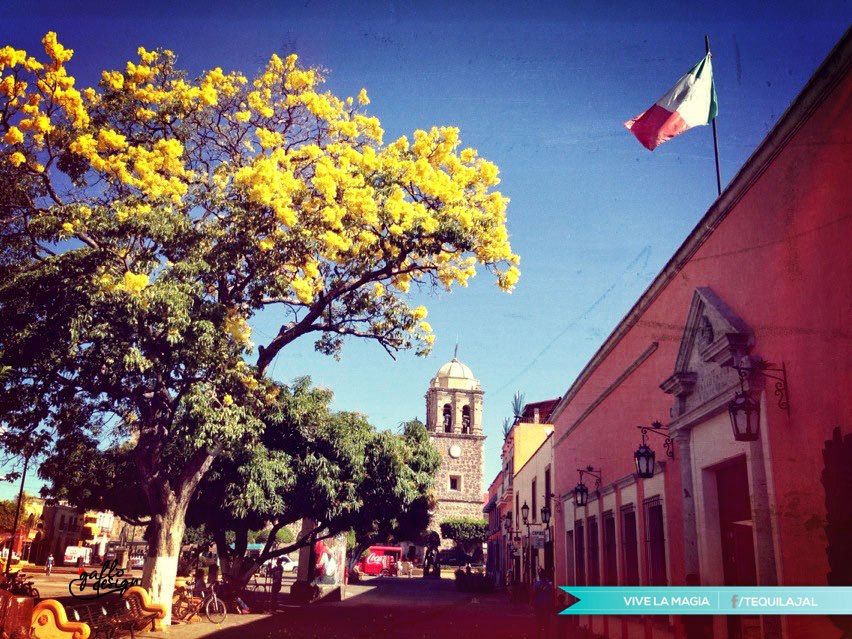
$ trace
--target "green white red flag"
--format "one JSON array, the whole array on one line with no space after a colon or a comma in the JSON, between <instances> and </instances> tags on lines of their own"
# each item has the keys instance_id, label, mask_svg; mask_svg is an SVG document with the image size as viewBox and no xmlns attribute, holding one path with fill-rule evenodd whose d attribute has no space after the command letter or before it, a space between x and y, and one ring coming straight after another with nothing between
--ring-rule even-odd
<instances>
[{"instance_id":1,"label":"green white red flag","mask_svg":"<svg viewBox=\"0 0 852 639\"><path fill-rule=\"evenodd\" d=\"M643 146L650 150L693 127L708 124L715 118L718 112L716 94L712 71L711 55L709 51L700 61L671 88L668 92L646 111L625 123L625 127L630 130Z\"/></svg>"}]
</instances>

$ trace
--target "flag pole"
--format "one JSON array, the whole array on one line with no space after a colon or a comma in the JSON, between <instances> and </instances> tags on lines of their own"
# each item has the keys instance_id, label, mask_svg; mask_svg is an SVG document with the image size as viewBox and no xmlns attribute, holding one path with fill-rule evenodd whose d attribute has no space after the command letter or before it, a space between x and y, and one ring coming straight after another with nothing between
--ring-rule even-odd
<instances>
[{"instance_id":1,"label":"flag pole","mask_svg":"<svg viewBox=\"0 0 852 639\"><path fill-rule=\"evenodd\" d=\"M721 180L717 130L716 123L716 116L711 120L713 136L716 174L717 188L717 194L721 196ZM710 54L710 49L709 36L705 35L705 45L706 53Z\"/></svg>"}]
</instances>

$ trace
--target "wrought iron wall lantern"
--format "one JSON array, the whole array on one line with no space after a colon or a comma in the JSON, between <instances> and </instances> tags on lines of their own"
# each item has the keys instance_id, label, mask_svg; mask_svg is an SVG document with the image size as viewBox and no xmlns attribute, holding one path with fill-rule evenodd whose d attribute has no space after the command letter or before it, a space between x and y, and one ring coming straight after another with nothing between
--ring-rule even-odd
<instances>
[{"instance_id":1,"label":"wrought iron wall lantern","mask_svg":"<svg viewBox=\"0 0 852 639\"><path fill-rule=\"evenodd\" d=\"M735 441L756 441L759 437L760 415L760 406L745 389L745 381L751 376L756 374L775 381L775 388L774 393L778 400L778 407L785 411L789 414L789 398L787 386L786 369L784 363L777 367L770 363L759 360L751 366L731 365L738 373L740 384L740 390L729 404L728 409Z\"/></svg>"},{"instance_id":2,"label":"wrought iron wall lantern","mask_svg":"<svg viewBox=\"0 0 852 639\"><path fill-rule=\"evenodd\" d=\"M511 538L513 537L516 542L520 540L520 529L514 530L512 524L512 515L508 513L507 514L504 520L504 529L507 536Z\"/></svg>"},{"instance_id":3,"label":"wrought iron wall lantern","mask_svg":"<svg viewBox=\"0 0 852 639\"><path fill-rule=\"evenodd\" d=\"M579 507L584 506L588 503L589 490L583 481L583 476L587 474L594 477L596 491L601 487L601 470L594 468L590 465L583 469L577 469L579 476L579 481L574 490L574 497L575 505Z\"/></svg>"},{"instance_id":4,"label":"wrought iron wall lantern","mask_svg":"<svg viewBox=\"0 0 852 639\"><path fill-rule=\"evenodd\" d=\"M640 429L642 437L642 442L639 448L634 452L634 458L638 477L643 478L651 478L654 476L656 461L655 451L647 445L647 434L650 432L664 437L664 447L666 455L669 459L674 459L674 442L668 433L668 428L658 421L654 421L650 426L636 426Z\"/></svg>"}]
</instances>

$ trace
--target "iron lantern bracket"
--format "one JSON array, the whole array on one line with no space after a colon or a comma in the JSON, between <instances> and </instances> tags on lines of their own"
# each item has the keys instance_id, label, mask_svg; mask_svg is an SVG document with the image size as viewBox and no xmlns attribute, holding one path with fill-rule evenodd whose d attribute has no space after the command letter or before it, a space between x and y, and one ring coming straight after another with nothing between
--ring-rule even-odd
<instances>
[{"instance_id":1,"label":"iron lantern bracket","mask_svg":"<svg viewBox=\"0 0 852 639\"><path fill-rule=\"evenodd\" d=\"M778 399L777 405L781 409L786 411L789 417L790 412L789 403L789 397L786 370L786 366L783 360L780 366L758 359L750 366L744 366L740 364L730 364L728 365L736 371L740 380L741 390L745 393L744 383L751 376L756 374L774 381L774 394Z\"/></svg>"},{"instance_id":2,"label":"iron lantern bracket","mask_svg":"<svg viewBox=\"0 0 852 639\"><path fill-rule=\"evenodd\" d=\"M649 432L664 437L664 446L666 457L674 460L674 441L668 432L668 428L658 421L654 421L650 426L637 426L636 428L640 429L642 437L642 444L643 446L647 445L647 436Z\"/></svg>"},{"instance_id":3,"label":"iron lantern bracket","mask_svg":"<svg viewBox=\"0 0 852 639\"><path fill-rule=\"evenodd\" d=\"M584 469L577 469L579 476L579 483L582 483L584 475L588 475L592 476L595 480L595 486L596 490L600 489L602 481L601 469L595 469L593 466L589 465Z\"/></svg>"}]
</instances>

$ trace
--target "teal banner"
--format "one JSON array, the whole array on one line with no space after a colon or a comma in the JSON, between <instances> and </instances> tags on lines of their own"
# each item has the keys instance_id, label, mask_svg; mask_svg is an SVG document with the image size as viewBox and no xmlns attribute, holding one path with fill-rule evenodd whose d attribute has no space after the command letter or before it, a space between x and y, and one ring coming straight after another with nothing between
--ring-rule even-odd
<instances>
[{"instance_id":1,"label":"teal banner","mask_svg":"<svg viewBox=\"0 0 852 639\"><path fill-rule=\"evenodd\" d=\"M577 600L560 613L564 615L788 615L852 615L852 587L641 587L637 586L611 587L565 586L561 589Z\"/></svg>"}]
</instances>

